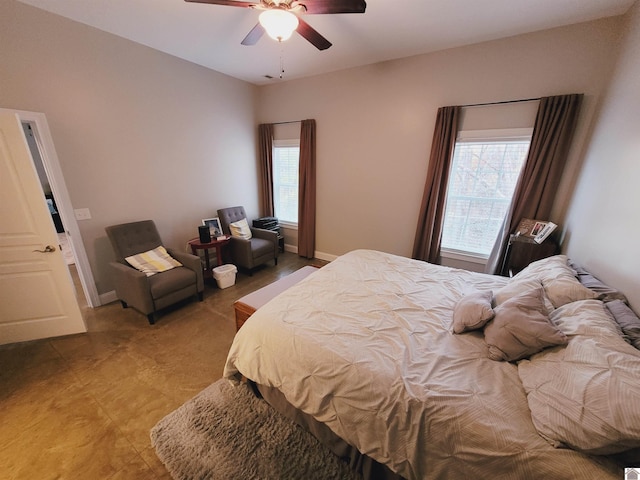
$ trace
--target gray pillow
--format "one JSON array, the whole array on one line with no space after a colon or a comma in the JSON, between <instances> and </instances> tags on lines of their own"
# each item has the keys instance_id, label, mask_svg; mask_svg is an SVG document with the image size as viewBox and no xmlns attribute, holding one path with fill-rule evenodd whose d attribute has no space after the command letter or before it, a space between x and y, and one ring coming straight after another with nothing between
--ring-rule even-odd
<instances>
[{"instance_id":1,"label":"gray pillow","mask_svg":"<svg viewBox=\"0 0 640 480\"><path fill-rule=\"evenodd\" d=\"M492 291L486 291L484 292L476 292L465 296L460 299L454 308L452 328L453 332L457 334L473 330L481 329L490 320L495 316L491 304L493 296Z\"/></svg>"},{"instance_id":2,"label":"gray pillow","mask_svg":"<svg viewBox=\"0 0 640 480\"><path fill-rule=\"evenodd\" d=\"M581 284L600 295L600 298L605 302L609 302L615 300L621 300L626 302L627 300L623 293L605 284L589 272L582 267L571 262L570 265L576 272L577 277Z\"/></svg>"},{"instance_id":3,"label":"gray pillow","mask_svg":"<svg viewBox=\"0 0 640 480\"><path fill-rule=\"evenodd\" d=\"M605 303L605 305L613 317L620 326L626 338L635 348L640 349L640 320L631 308L629 308L622 300L615 300Z\"/></svg>"},{"instance_id":4,"label":"gray pillow","mask_svg":"<svg viewBox=\"0 0 640 480\"><path fill-rule=\"evenodd\" d=\"M486 325L484 332L485 340L489 348L489 359L500 361L515 361L529 356L551 346L567 344L568 340L565 334L558 329L549 319L545 302L545 290L541 287L511 298L494 309L495 316L493 320Z\"/></svg>"}]
</instances>

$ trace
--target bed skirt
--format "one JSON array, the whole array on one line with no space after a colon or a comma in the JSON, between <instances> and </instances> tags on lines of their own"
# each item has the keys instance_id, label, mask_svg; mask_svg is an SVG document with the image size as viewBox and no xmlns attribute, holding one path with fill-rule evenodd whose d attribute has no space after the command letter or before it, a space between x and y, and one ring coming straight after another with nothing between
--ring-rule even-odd
<instances>
[{"instance_id":1,"label":"bed skirt","mask_svg":"<svg viewBox=\"0 0 640 480\"><path fill-rule=\"evenodd\" d=\"M323 444L350 465L351 469L360 474L364 480L404 480L404 478L393 472L386 466L363 454L339 437L326 426L305 413L292 406L280 391L275 388L261 385L249 381L255 393L260 396L276 410L308 431Z\"/></svg>"}]
</instances>

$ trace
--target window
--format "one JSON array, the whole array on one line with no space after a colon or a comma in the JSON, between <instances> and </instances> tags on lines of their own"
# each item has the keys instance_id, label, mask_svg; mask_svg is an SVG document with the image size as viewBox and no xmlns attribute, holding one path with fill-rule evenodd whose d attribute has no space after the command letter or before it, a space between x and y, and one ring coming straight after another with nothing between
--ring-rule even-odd
<instances>
[{"instance_id":1,"label":"window","mask_svg":"<svg viewBox=\"0 0 640 480\"><path fill-rule=\"evenodd\" d=\"M449 180L441 246L444 253L456 253L486 259L490 254L512 199L516 184L528 152L531 136L531 129L513 129L515 130L461 132L455 145Z\"/></svg>"},{"instance_id":2,"label":"window","mask_svg":"<svg viewBox=\"0 0 640 480\"><path fill-rule=\"evenodd\" d=\"M299 173L299 140L290 140L284 141L274 141L273 156L273 188L275 216L279 219L280 222L293 224L298 224L298 195Z\"/></svg>"}]
</instances>

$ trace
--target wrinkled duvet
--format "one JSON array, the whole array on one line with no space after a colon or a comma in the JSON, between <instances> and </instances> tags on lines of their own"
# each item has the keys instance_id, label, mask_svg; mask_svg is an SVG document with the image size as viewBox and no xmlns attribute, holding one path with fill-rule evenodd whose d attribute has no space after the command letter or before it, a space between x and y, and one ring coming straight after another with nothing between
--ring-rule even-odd
<instances>
[{"instance_id":1,"label":"wrinkled duvet","mask_svg":"<svg viewBox=\"0 0 640 480\"><path fill-rule=\"evenodd\" d=\"M367 455L408 479L502 478L506 479L551 478L573 479L596 478L621 478L621 472L604 457L591 457L570 449L555 449L538 434L533 424L523 386L515 364L490 360L481 331L455 335L449 332L453 307L464 294L479 290L495 290L505 285L509 279L438 266L375 251L357 250L338 258L262 306L238 332L229 353L224 376L233 380L242 375L260 384L278 388L294 406L326 424L336 434Z\"/></svg>"}]
</instances>

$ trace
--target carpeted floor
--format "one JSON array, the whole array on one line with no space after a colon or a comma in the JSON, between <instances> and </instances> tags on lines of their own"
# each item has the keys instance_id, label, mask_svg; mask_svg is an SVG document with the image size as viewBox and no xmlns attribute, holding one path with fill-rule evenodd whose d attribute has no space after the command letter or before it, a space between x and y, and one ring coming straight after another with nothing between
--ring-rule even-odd
<instances>
[{"instance_id":1,"label":"carpeted floor","mask_svg":"<svg viewBox=\"0 0 640 480\"><path fill-rule=\"evenodd\" d=\"M355 480L360 478L349 469L348 465L301 428L275 411L264 401L255 397L245 383L235 387L223 379L214 383L160 421L151 431L151 440L158 456L174 479L228 480L233 479L249 480L253 479L320 480L332 479Z\"/></svg>"}]
</instances>

